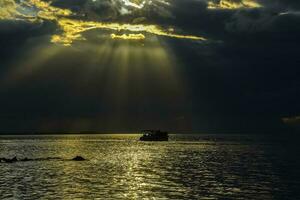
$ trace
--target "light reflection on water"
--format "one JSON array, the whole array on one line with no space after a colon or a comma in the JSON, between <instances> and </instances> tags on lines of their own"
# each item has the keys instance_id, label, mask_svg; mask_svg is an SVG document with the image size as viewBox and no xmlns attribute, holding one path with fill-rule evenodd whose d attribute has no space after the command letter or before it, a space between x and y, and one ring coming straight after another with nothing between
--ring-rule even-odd
<instances>
[{"instance_id":1,"label":"light reflection on water","mask_svg":"<svg viewBox=\"0 0 300 200\"><path fill-rule=\"evenodd\" d=\"M47 157L60 157L66 160L50 160L9 163L0 163L0 199L6 198L19 199L81 199L186 199L297 199L299 193L296 189L300 186L299 179L299 161L294 157L297 153L293 154L279 144L267 144L238 137L230 137L218 138L211 136L185 136L171 135L171 142L137 142L138 135L63 135L61 136L0 136L0 157L36 158ZM89 160L78 162L67 160L77 155L81 155Z\"/></svg>"}]
</instances>

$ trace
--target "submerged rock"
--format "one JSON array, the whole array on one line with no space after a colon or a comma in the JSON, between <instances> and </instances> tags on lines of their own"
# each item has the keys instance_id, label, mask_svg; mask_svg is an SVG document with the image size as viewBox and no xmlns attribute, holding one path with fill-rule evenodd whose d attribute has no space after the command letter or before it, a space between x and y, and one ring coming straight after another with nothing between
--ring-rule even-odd
<instances>
[{"instance_id":1,"label":"submerged rock","mask_svg":"<svg viewBox=\"0 0 300 200\"><path fill-rule=\"evenodd\" d=\"M16 157L17 156L14 157L9 161L14 162L18 161Z\"/></svg>"},{"instance_id":2,"label":"submerged rock","mask_svg":"<svg viewBox=\"0 0 300 200\"><path fill-rule=\"evenodd\" d=\"M0 157L0 163L11 163L18 162L35 161L42 161L59 160L64 160L66 161L70 159L64 159L60 157L53 157L37 158L28 158L26 157L22 159L17 159L16 155L15 157L11 158L12 159L8 158ZM70 160L77 161L85 161L86 159L81 156L77 156L73 158Z\"/></svg>"},{"instance_id":3,"label":"submerged rock","mask_svg":"<svg viewBox=\"0 0 300 200\"><path fill-rule=\"evenodd\" d=\"M0 162L4 162L9 163L17 162L18 161L16 157L11 158L13 159L5 158L0 158Z\"/></svg>"},{"instance_id":4,"label":"submerged rock","mask_svg":"<svg viewBox=\"0 0 300 200\"><path fill-rule=\"evenodd\" d=\"M74 161L82 161L87 160L81 156L77 156L72 159Z\"/></svg>"},{"instance_id":5,"label":"submerged rock","mask_svg":"<svg viewBox=\"0 0 300 200\"><path fill-rule=\"evenodd\" d=\"M33 160L26 157L24 159L20 159L20 161L31 161Z\"/></svg>"}]
</instances>

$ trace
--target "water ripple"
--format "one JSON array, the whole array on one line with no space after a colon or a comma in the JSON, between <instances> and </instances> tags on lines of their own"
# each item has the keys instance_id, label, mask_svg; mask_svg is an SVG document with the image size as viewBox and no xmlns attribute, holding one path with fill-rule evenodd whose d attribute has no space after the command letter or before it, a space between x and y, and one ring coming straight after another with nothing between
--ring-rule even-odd
<instances>
[{"instance_id":1,"label":"water ripple","mask_svg":"<svg viewBox=\"0 0 300 200\"><path fill-rule=\"evenodd\" d=\"M136 141L137 136L111 136L107 139L100 135L87 137L77 136L59 137L41 136L37 138L5 138L0 141L0 157L29 158L33 161L9 163L0 163L0 199L134 199L280 199L300 199L298 189L300 185L298 168L300 167L299 161L295 158L297 151L288 151L282 146L260 144L256 142L220 141L220 145L216 142L194 140L190 141L176 141L157 143L145 143ZM89 159L84 162L67 162L76 155L80 155Z\"/></svg>"}]
</instances>

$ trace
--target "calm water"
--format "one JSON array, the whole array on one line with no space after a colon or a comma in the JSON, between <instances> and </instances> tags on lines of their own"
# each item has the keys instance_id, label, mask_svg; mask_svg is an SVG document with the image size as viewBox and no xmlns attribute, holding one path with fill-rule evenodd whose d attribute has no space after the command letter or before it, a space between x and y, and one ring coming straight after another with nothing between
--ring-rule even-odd
<instances>
[{"instance_id":1,"label":"calm water","mask_svg":"<svg viewBox=\"0 0 300 200\"><path fill-rule=\"evenodd\" d=\"M60 136L0 136L0 157L37 158L43 158L45 160L9 163L0 163L0 199L296 199L300 199L300 166L298 153L299 149L296 144L289 145L284 142L273 142L252 136L222 136L172 135L170 142L137 142L138 135L62 135ZM89 160L79 162L68 160L79 154ZM61 157L61 160L47 160L47 157Z\"/></svg>"}]
</instances>

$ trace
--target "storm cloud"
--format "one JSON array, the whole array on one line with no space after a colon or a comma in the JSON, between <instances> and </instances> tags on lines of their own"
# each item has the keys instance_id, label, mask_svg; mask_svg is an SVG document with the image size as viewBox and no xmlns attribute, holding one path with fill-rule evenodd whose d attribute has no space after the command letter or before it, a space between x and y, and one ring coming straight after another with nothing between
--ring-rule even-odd
<instances>
[{"instance_id":1,"label":"storm cloud","mask_svg":"<svg viewBox=\"0 0 300 200\"><path fill-rule=\"evenodd\" d=\"M1 85L0 89L1 131L103 130L118 131L136 130L146 128L163 128L176 131L233 132L280 132L285 130L281 118L300 115L299 96L300 91L299 68L300 2L293 0L278 1L262 0L257 1L227 0L216 1L194 0L173 0L142 1L108 0L103 1L81 0L71 1L63 0L43 1L36 0L20 1L7 0L1 1L0 28L0 69Z\"/></svg>"}]
</instances>

